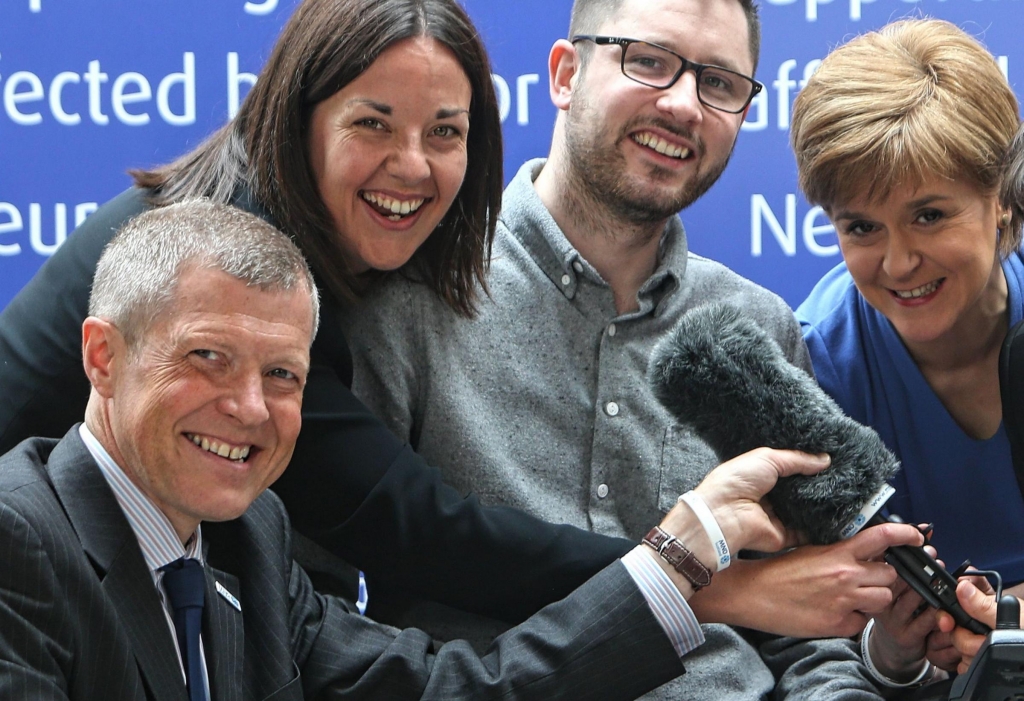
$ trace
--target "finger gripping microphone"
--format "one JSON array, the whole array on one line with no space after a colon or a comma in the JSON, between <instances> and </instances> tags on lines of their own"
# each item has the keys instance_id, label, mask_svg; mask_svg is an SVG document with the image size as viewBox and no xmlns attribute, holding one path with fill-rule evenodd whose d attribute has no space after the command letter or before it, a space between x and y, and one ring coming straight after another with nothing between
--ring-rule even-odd
<instances>
[{"instance_id":1,"label":"finger gripping microphone","mask_svg":"<svg viewBox=\"0 0 1024 701\"><path fill-rule=\"evenodd\" d=\"M900 520L896 515L886 519L878 513L894 491L887 481L899 471L899 462L874 430L849 418L807 373L789 363L776 342L736 308L717 304L698 307L685 314L672 334L655 349L650 368L650 381L656 396L679 421L690 425L723 461L762 446L831 455L831 466L817 474L782 477L767 496L781 522L789 529L803 531L814 544L830 544L853 535L864 526ZM960 625L983 634L989 629L966 614L955 598L956 580L920 546L895 546L886 551L886 561L932 606L950 612Z\"/></svg>"}]
</instances>

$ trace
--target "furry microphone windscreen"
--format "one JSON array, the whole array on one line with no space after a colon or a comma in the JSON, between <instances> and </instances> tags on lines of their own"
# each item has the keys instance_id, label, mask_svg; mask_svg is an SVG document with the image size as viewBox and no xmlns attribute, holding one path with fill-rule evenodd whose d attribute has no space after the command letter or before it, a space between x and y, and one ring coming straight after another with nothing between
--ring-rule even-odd
<instances>
[{"instance_id":1,"label":"furry microphone windscreen","mask_svg":"<svg viewBox=\"0 0 1024 701\"><path fill-rule=\"evenodd\" d=\"M672 334L655 349L650 368L650 379L656 396L681 423L689 424L723 461L762 446L830 454L832 465L814 476L795 475L781 479L767 497L785 527L804 531L814 544L828 544L840 540L840 531L856 518L862 506L899 470L899 463L874 430L849 419L806 372L789 364L776 342L735 307L720 304L698 307L685 314Z\"/></svg>"}]
</instances>

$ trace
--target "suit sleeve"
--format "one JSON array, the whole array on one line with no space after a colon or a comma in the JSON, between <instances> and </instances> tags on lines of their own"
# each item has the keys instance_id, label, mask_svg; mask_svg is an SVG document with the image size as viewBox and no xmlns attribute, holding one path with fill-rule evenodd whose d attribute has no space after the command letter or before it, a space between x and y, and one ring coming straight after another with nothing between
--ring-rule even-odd
<instances>
[{"instance_id":1,"label":"suit sleeve","mask_svg":"<svg viewBox=\"0 0 1024 701\"><path fill-rule=\"evenodd\" d=\"M564 600L553 604L495 640L485 654L479 656L466 641L453 641L436 648L429 635L417 629L396 630L349 612L342 601L315 594L302 569L293 564L290 588L291 605L304 614L291 616L299 626L296 659L307 698L339 700L366 699L422 699L444 701L503 699L544 700L555 698L612 701L633 699L685 672L679 658L623 564L615 562Z\"/></svg>"},{"instance_id":2,"label":"suit sleeve","mask_svg":"<svg viewBox=\"0 0 1024 701\"><path fill-rule=\"evenodd\" d=\"M8 505L0 502L0 625L0 699L31 699L41 701L67 699L68 674L74 663L68 622L73 619L66 607L67 596L57 580L54 569L36 533L24 518Z\"/></svg>"},{"instance_id":3,"label":"suit sleeve","mask_svg":"<svg viewBox=\"0 0 1024 701\"><path fill-rule=\"evenodd\" d=\"M255 662L268 653L267 665L279 665L287 650L279 647L285 640L301 676L305 699L424 699L440 701L503 699L543 700L563 698L609 701L633 699L684 672L680 658L623 563L614 562L562 601L548 607L497 639L482 656L461 640L438 647L425 632L413 628L400 630L352 613L344 601L316 594L305 572L288 557L290 536L285 510L272 494L266 494L237 522L203 525L209 538L211 563L216 551L238 561L236 569L248 592L247 608L263 612L247 626L247 650L251 645ZM237 532L241 540L223 536Z\"/></svg>"},{"instance_id":4,"label":"suit sleeve","mask_svg":"<svg viewBox=\"0 0 1024 701\"><path fill-rule=\"evenodd\" d=\"M275 667L279 673L266 683L273 688L288 678L292 660L299 669L305 699L425 699L443 701L502 699L632 699L684 672L680 658L625 565L615 561L565 599L547 607L521 625L498 637L483 656L464 641L454 641L438 648L427 633L414 629L398 630L353 613L344 601L316 593L304 571L290 557L289 520L279 500L270 493L263 495L236 521L204 524L204 538L209 544L209 563L237 576L246 595L243 606L247 607L246 648L261 669Z\"/></svg>"}]
</instances>

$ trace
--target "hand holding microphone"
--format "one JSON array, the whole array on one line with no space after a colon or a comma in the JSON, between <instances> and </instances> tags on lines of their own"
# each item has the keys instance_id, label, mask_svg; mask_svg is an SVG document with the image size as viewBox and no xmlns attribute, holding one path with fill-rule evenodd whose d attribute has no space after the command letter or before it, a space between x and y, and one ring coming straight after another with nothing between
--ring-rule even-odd
<instances>
[{"instance_id":1,"label":"hand holding microphone","mask_svg":"<svg viewBox=\"0 0 1024 701\"><path fill-rule=\"evenodd\" d=\"M773 551L794 543L790 534L775 515L763 507L762 499L781 479L796 475L813 475L826 468L830 462L828 456L807 454L795 451L759 448L725 462L710 472L694 490L710 511L710 515L726 544L727 551L736 552L743 548ZM690 504L679 502L666 516L660 526L663 532L677 539L702 563L711 569L711 574L724 567L714 565L720 560L720 551L716 549L713 535ZM660 563L684 593L693 588L693 581L682 576L678 568L671 566L663 555Z\"/></svg>"},{"instance_id":2,"label":"hand holding microphone","mask_svg":"<svg viewBox=\"0 0 1024 701\"><path fill-rule=\"evenodd\" d=\"M750 628L778 635L802 638L815 637L849 637L858 634L864 627L870 615L885 608L892 600L891 586L897 579L895 569L880 560L885 550L895 544L919 544L922 536L914 529L905 525L890 524L864 530L847 540L829 546L803 545L771 558L739 560L691 605L700 620Z\"/></svg>"},{"instance_id":3,"label":"hand holding microphone","mask_svg":"<svg viewBox=\"0 0 1024 701\"><path fill-rule=\"evenodd\" d=\"M808 375L788 363L776 343L758 326L733 307L712 304L689 311L681 320L674 333L654 353L650 373L655 394L681 422L690 424L723 460L762 445L831 455L833 466L817 475L789 475L781 477L768 496L776 515L787 528L802 531L816 544L832 544L855 533L865 525L886 523L878 513L893 490L886 482L899 470L899 463L874 431L848 418ZM885 558L910 585L933 606L949 611L959 623L982 631L987 629L965 613L954 597L955 580L920 546L898 545L887 549Z\"/></svg>"}]
</instances>

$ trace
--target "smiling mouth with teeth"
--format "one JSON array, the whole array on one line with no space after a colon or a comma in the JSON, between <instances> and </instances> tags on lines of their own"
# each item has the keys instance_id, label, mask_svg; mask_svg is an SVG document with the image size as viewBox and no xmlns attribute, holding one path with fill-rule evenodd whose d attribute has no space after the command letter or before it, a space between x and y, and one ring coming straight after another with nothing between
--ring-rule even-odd
<instances>
[{"instance_id":1,"label":"smiling mouth with teeth","mask_svg":"<svg viewBox=\"0 0 1024 701\"><path fill-rule=\"evenodd\" d=\"M398 221L413 214L426 202L428 198L417 198L409 200L400 200L364 191L360 193L362 199L368 203L379 213L392 221Z\"/></svg>"},{"instance_id":2,"label":"smiling mouth with teeth","mask_svg":"<svg viewBox=\"0 0 1024 701\"><path fill-rule=\"evenodd\" d=\"M250 453L251 446L232 446L195 434L186 433L185 436L197 446L220 457L236 462L245 462Z\"/></svg>"},{"instance_id":3,"label":"smiling mouth with teeth","mask_svg":"<svg viewBox=\"0 0 1024 701\"><path fill-rule=\"evenodd\" d=\"M890 290L894 295L900 299L908 300L918 298L930 294L938 289L944 278L926 284L911 290Z\"/></svg>"},{"instance_id":4,"label":"smiling mouth with teeth","mask_svg":"<svg viewBox=\"0 0 1024 701\"><path fill-rule=\"evenodd\" d=\"M649 132L640 132L631 136L632 140L638 144L651 149L660 154L677 159L682 160L688 157L691 153L690 149L673 144Z\"/></svg>"}]
</instances>

